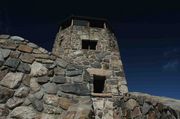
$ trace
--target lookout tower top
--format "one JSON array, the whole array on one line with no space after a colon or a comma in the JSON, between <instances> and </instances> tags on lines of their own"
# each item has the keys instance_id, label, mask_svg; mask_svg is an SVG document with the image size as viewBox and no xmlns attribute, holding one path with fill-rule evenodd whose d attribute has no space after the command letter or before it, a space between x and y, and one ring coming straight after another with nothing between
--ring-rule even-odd
<instances>
[{"instance_id":1,"label":"lookout tower top","mask_svg":"<svg viewBox=\"0 0 180 119\"><path fill-rule=\"evenodd\" d=\"M82 16L71 16L69 17L63 21L60 25L60 30L62 30L68 27L73 25L76 26L84 26L89 27L102 28L106 28L110 30L112 30L112 29L109 24L107 20L102 18L85 17Z\"/></svg>"}]
</instances>

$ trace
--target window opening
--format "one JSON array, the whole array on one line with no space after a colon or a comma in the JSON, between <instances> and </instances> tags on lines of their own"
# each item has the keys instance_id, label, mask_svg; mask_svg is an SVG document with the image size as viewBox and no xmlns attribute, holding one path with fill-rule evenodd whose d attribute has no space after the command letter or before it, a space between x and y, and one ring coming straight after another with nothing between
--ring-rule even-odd
<instances>
[{"instance_id":1,"label":"window opening","mask_svg":"<svg viewBox=\"0 0 180 119\"><path fill-rule=\"evenodd\" d=\"M85 49L96 50L97 42L96 40L82 40L82 49Z\"/></svg>"},{"instance_id":2,"label":"window opening","mask_svg":"<svg viewBox=\"0 0 180 119\"><path fill-rule=\"evenodd\" d=\"M104 86L106 78L105 76L100 76L94 75L93 78L95 79L93 79L94 93L103 93L104 89Z\"/></svg>"}]
</instances>

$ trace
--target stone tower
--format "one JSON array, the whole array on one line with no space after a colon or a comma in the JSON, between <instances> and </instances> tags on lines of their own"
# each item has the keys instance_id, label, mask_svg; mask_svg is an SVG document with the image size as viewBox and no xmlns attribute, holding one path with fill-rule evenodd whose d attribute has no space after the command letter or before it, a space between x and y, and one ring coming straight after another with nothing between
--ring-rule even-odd
<instances>
[{"instance_id":1,"label":"stone tower","mask_svg":"<svg viewBox=\"0 0 180 119\"><path fill-rule=\"evenodd\" d=\"M106 19L101 19L82 17L76 17L74 16L67 19L61 24L59 32L57 34L52 53L58 56L70 63L76 64L86 69L89 73L91 77L90 87L92 95L97 96L104 95L102 96L109 95L120 95L128 92L127 84L126 81L120 56L117 40L109 24Z\"/></svg>"}]
</instances>

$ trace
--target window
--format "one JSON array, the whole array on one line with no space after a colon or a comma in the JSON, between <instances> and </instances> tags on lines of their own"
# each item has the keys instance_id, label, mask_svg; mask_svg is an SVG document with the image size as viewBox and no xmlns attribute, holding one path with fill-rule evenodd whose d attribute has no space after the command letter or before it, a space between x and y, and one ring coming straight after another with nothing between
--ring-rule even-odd
<instances>
[{"instance_id":1,"label":"window","mask_svg":"<svg viewBox=\"0 0 180 119\"><path fill-rule=\"evenodd\" d=\"M91 22L90 23L90 27L91 27L104 28L104 22L95 21Z\"/></svg>"},{"instance_id":2,"label":"window","mask_svg":"<svg viewBox=\"0 0 180 119\"><path fill-rule=\"evenodd\" d=\"M82 26L88 26L89 22L84 20L73 20L73 25Z\"/></svg>"},{"instance_id":3,"label":"window","mask_svg":"<svg viewBox=\"0 0 180 119\"><path fill-rule=\"evenodd\" d=\"M85 49L96 50L97 42L96 40L82 40L82 49Z\"/></svg>"},{"instance_id":4,"label":"window","mask_svg":"<svg viewBox=\"0 0 180 119\"><path fill-rule=\"evenodd\" d=\"M93 78L94 78L93 83L94 89L94 93L103 93L104 89L104 86L106 78L105 76L100 76L94 75Z\"/></svg>"}]
</instances>

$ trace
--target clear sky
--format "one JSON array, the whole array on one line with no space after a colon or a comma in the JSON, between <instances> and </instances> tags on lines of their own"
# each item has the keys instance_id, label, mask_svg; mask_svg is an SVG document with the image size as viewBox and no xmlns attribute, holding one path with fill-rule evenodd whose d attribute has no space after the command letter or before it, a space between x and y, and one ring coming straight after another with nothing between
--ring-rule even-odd
<instances>
[{"instance_id":1,"label":"clear sky","mask_svg":"<svg viewBox=\"0 0 180 119\"><path fill-rule=\"evenodd\" d=\"M75 1L52 1L47 2L46 0L42 1L38 0L34 1L11 1L6 0L5 2L1 2L0 11L0 33L8 33L12 35L19 35L49 50L52 48L52 45L59 27L59 23L63 22L63 19L73 14L75 15L99 17L107 18L112 26L117 37L120 49L121 57L123 62L129 89L131 91L136 91L148 93L155 95L170 97L180 99L180 9L179 4L167 1L153 1L149 2L139 1L126 1L119 2L111 0L110 2L93 0Z\"/></svg>"}]
</instances>

